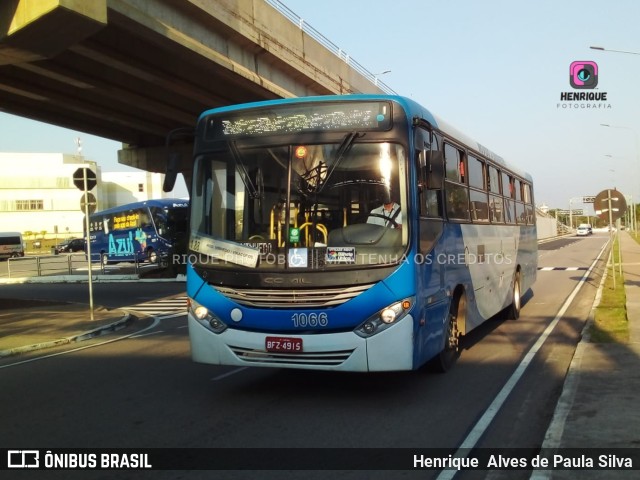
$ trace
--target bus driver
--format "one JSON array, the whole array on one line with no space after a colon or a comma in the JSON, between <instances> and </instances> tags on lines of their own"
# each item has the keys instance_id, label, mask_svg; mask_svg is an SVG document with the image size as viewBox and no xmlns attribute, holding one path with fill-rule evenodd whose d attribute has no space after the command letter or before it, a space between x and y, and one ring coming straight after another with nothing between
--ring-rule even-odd
<instances>
[{"instance_id":1,"label":"bus driver","mask_svg":"<svg viewBox=\"0 0 640 480\"><path fill-rule=\"evenodd\" d=\"M379 207L375 208L371 211L367 220L367 223L372 224L379 225L391 228L396 228L400 229L402 224L402 215L400 205L391 200L390 196L387 193L383 204Z\"/></svg>"}]
</instances>

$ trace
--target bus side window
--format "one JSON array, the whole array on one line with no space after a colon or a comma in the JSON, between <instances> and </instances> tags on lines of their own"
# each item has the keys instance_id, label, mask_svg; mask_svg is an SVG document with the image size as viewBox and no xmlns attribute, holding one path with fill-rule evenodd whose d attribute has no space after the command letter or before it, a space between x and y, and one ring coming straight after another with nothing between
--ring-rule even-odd
<instances>
[{"instance_id":1,"label":"bus side window","mask_svg":"<svg viewBox=\"0 0 640 480\"><path fill-rule=\"evenodd\" d=\"M446 179L459 183L466 183L466 175L464 161L464 153L455 147L445 142L444 149L444 153L446 165Z\"/></svg>"},{"instance_id":2,"label":"bus side window","mask_svg":"<svg viewBox=\"0 0 640 480\"><path fill-rule=\"evenodd\" d=\"M141 210L139 216L138 223L138 227L146 228L151 226L151 220L150 216L146 210Z\"/></svg>"},{"instance_id":3,"label":"bus side window","mask_svg":"<svg viewBox=\"0 0 640 480\"><path fill-rule=\"evenodd\" d=\"M442 207L441 194L443 171L443 160L441 152L437 151L438 139L436 135L419 127L416 131L416 143L415 162L418 186L419 215L423 217L442 217Z\"/></svg>"}]
</instances>

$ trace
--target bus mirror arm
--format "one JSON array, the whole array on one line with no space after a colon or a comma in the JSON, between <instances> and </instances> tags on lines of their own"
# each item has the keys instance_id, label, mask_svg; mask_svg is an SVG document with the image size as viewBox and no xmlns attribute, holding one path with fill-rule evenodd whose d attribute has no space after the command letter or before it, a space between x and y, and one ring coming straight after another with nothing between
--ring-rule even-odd
<instances>
[{"instance_id":1,"label":"bus mirror arm","mask_svg":"<svg viewBox=\"0 0 640 480\"><path fill-rule=\"evenodd\" d=\"M195 134L194 129L190 127L181 127L173 130L168 133L165 140L165 148L168 153L169 151L163 186L163 191L168 192L172 191L175 185L179 171L180 159L180 154L176 152L170 152L170 148L174 139L181 138L184 142L193 141Z\"/></svg>"},{"instance_id":2,"label":"bus mirror arm","mask_svg":"<svg viewBox=\"0 0 640 480\"><path fill-rule=\"evenodd\" d=\"M167 162L167 166L164 179L163 186L163 191L168 192L172 191L175 185L177 178L178 172L178 168L180 156L176 153L170 153Z\"/></svg>"}]
</instances>

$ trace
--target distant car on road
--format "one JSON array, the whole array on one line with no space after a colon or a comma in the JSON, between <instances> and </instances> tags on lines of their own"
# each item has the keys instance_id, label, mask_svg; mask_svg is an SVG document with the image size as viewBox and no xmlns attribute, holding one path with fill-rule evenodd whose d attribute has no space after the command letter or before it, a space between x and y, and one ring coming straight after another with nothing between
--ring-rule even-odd
<instances>
[{"instance_id":1,"label":"distant car on road","mask_svg":"<svg viewBox=\"0 0 640 480\"><path fill-rule=\"evenodd\" d=\"M592 229L590 225L586 224L583 224L579 225L576 232L577 236L587 236L591 234L592 234Z\"/></svg>"},{"instance_id":2,"label":"distant car on road","mask_svg":"<svg viewBox=\"0 0 640 480\"><path fill-rule=\"evenodd\" d=\"M56 246L56 253L70 253L82 251L85 251L85 242L84 238L74 238L61 243Z\"/></svg>"}]
</instances>

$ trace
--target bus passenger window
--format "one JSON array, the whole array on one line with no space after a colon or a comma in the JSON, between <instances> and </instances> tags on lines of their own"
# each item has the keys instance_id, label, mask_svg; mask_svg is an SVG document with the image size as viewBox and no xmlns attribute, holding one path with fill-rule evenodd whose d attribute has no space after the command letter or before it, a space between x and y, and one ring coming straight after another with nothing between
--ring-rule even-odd
<instances>
[{"instance_id":1,"label":"bus passenger window","mask_svg":"<svg viewBox=\"0 0 640 480\"><path fill-rule=\"evenodd\" d=\"M500 190L499 177L500 177L499 172L494 166L489 165L487 171L488 169L488 178L487 176L488 184L488 190L493 193L500 194Z\"/></svg>"},{"instance_id":2,"label":"bus passenger window","mask_svg":"<svg viewBox=\"0 0 640 480\"><path fill-rule=\"evenodd\" d=\"M460 183L466 183L466 177L462 154L457 148L449 144L445 143L444 154L445 154L446 174L446 179Z\"/></svg>"},{"instance_id":3,"label":"bus passenger window","mask_svg":"<svg viewBox=\"0 0 640 480\"><path fill-rule=\"evenodd\" d=\"M468 156L468 170L469 186L479 189L485 190L485 184L484 163L476 158L472 156Z\"/></svg>"},{"instance_id":4,"label":"bus passenger window","mask_svg":"<svg viewBox=\"0 0 640 480\"><path fill-rule=\"evenodd\" d=\"M468 191L466 187L462 185L457 185L446 181L446 193L447 201L446 205L448 218L463 220L469 220L469 204Z\"/></svg>"}]
</instances>

